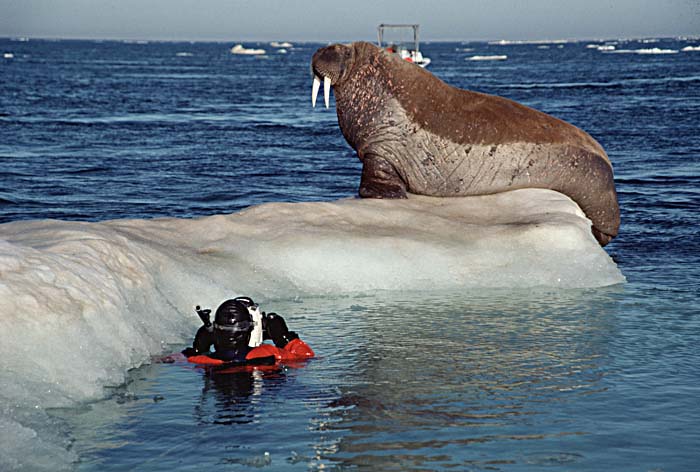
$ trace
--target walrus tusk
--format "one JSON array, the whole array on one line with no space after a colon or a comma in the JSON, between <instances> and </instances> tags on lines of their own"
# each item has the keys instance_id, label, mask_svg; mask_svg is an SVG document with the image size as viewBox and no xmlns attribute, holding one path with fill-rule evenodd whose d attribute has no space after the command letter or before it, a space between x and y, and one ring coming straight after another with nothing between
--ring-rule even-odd
<instances>
[{"instance_id":1,"label":"walrus tusk","mask_svg":"<svg viewBox=\"0 0 700 472\"><path fill-rule=\"evenodd\" d=\"M329 100L331 83L331 79L327 77L324 77L324 98L325 106L328 110L329 106Z\"/></svg>"},{"instance_id":2,"label":"walrus tusk","mask_svg":"<svg viewBox=\"0 0 700 472\"><path fill-rule=\"evenodd\" d=\"M320 78L314 74L312 89L312 107L315 107L317 95L318 95L320 84Z\"/></svg>"}]
</instances>

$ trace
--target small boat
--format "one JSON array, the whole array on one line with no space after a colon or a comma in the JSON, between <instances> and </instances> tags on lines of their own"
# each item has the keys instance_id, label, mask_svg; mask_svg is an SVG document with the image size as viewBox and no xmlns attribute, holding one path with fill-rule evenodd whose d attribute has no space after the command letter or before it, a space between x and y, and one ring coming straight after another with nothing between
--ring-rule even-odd
<instances>
[{"instance_id":1,"label":"small boat","mask_svg":"<svg viewBox=\"0 0 700 472\"><path fill-rule=\"evenodd\" d=\"M423 56L419 49L419 24L380 24L378 27L378 46L398 55L403 59L409 62L415 63L421 67L425 67L431 62L429 58ZM388 29L403 32L408 30L412 30L413 36L412 46L407 41L393 42L389 42L385 41L385 30Z\"/></svg>"},{"instance_id":2,"label":"small boat","mask_svg":"<svg viewBox=\"0 0 700 472\"><path fill-rule=\"evenodd\" d=\"M242 44L237 44L230 49L231 54L246 55L263 55L267 52L263 49L244 48Z\"/></svg>"}]
</instances>

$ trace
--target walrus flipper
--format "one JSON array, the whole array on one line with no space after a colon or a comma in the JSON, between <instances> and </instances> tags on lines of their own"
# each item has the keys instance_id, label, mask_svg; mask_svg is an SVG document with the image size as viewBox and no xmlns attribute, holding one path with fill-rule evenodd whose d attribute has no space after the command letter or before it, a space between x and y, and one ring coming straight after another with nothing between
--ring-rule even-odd
<instances>
[{"instance_id":1,"label":"walrus flipper","mask_svg":"<svg viewBox=\"0 0 700 472\"><path fill-rule=\"evenodd\" d=\"M373 155L364 156L363 163L363 168L359 190L359 195L364 198L397 199L407 199L405 183L393 165L389 163L386 159Z\"/></svg>"}]
</instances>

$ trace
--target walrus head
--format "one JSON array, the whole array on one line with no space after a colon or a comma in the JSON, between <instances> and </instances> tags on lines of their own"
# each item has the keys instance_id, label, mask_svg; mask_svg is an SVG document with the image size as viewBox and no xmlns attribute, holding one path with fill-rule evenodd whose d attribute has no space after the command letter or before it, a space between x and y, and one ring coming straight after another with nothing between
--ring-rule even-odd
<instances>
[{"instance_id":1,"label":"walrus head","mask_svg":"<svg viewBox=\"0 0 700 472\"><path fill-rule=\"evenodd\" d=\"M313 83L312 92L312 103L314 107L322 78L324 83L324 99L326 108L329 108L329 101L330 87L343 82L347 77L354 62L355 54L353 46L334 44L320 49L313 55L312 62Z\"/></svg>"}]
</instances>

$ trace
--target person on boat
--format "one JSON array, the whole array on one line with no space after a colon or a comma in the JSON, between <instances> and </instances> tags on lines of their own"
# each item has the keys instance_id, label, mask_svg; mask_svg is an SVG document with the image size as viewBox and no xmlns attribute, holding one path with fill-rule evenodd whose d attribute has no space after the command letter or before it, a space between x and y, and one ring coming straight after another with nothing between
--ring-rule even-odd
<instances>
[{"instance_id":1,"label":"person on boat","mask_svg":"<svg viewBox=\"0 0 700 472\"><path fill-rule=\"evenodd\" d=\"M283 317L275 313L267 314L261 311L258 305L249 297L240 297L223 302L217 309L213 324L208 317L212 310L195 308L203 323L196 334L192 346L182 351L190 362L209 365L238 364L246 365L269 364L286 361L297 361L314 357L314 351L294 332L289 330ZM264 339L271 339L274 345L263 343ZM215 351L209 352L213 344Z\"/></svg>"}]
</instances>

